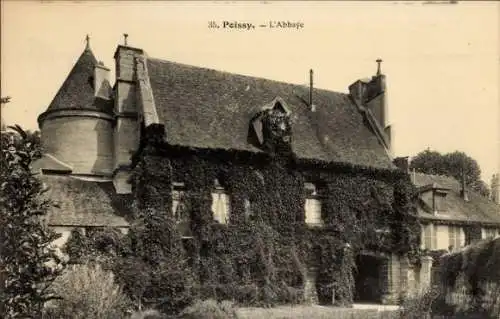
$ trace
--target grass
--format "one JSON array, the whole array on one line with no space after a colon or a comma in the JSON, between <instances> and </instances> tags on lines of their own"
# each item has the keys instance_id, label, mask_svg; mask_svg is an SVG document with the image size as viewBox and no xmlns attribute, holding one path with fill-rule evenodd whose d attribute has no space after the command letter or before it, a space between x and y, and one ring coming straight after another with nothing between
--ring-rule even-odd
<instances>
[{"instance_id":1,"label":"grass","mask_svg":"<svg viewBox=\"0 0 500 319\"><path fill-rule=\"evenodd\" d=\"M381 311L369 309L363 309L343 308L312 305L308 306L304 305L299 305L297 306L282 306L271 308L239 308L237 311L237 319L255 319L259 318L280 319L287 319L291 318L296 319L324 319L328 318L349 319L395 319L400 317L397 311Z\"/></svg>"}]
</instances>

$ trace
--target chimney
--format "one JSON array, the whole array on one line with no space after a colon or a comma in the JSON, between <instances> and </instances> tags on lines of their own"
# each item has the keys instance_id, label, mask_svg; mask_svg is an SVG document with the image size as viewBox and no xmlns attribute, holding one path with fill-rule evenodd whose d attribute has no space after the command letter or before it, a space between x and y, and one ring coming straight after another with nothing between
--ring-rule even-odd
<instances>
[{"instance_id":1,"label":"chimney","mask_svg":"<svg viewBox=\"0 0 500 319\"><path fill-rule=\"evenodd\" d=\"M372 78L367 80L364 79L358 80L349 86L350 95L361 105L371 112L373 116L380 126L382 133L386 136L387 142L390 146L390 141L391 131L387 121L388 110L387 103L386 76L382 73L381 64L383 59L376 59L377 66L376 75L372 76Z\"/></svg>"},{"instance_id":2,"label":"chimney","mask_svg":"<svg viewBox=\"0 0 500 319\"><path fill-rule=\"evenodd\" d=\"M314 104L313 103L313 71L314 70L310 69L310 82L309 99L309 105L312 112L315 112L316 108Z\"/></svg>"},{"instance_id":3,"label":"chimney","mask_svg":"<svg viewBox=\"0 0 500 319\"><path fill-rule=\"evenodd\" d=\"M111 86L109 81L109 77L110 69L104 66L103 62L101 61L94 66L94 84L95 96L101 98L106 99L110 99L111 95Z\"/></svg>"},{"instance_id":4,"label":"chimney","mask_svg":"<svg viewBox=\"0 0 500 319\"><path fill-rule=\"evenodd\" d=\"M461 196L464 201L469 201L468 196L466 185L465 171L466 170L462 169L461 187L460 197Z\"/></svg>"},{"instance_id":5,"label":"chimney","mask_svg":"<svg viewBox=\"0 0 500 319\"><path fill-rule=\"evenodd\" d=\"M139 130L140 124L137 119L139 111L137 94L136 57L144 55L144 51L138 48L130 47L127 34L124 34L124 45L118 45L114 55L115 63L115 78L116 76L114 106L116 121L114 133L114 183L117 193L130 193L131 189L127 182L130 171L131 161L131 154L137 150L139 146Z\"/></svg>"},{"instance_id":6,"label":"chimney","mask_svg":"<svg viewBox=\"0 0 500 319\"><path fill-rule=\"evenodd\" d=\"M398 157L393 160L393 164L403 171L408 174L410 173L409 166L409 157L407 156L405 157Z\"/></svg>"}]
</instances>

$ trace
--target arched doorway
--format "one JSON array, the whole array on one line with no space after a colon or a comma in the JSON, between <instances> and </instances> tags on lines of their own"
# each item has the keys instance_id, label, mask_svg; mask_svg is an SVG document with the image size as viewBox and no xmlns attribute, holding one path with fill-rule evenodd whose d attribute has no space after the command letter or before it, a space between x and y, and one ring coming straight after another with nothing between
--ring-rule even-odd
<instances>
[{"instance_id":1,"label":"arched doorway","mask_svg":"<svg viewBox=\"0 0 500 319\"><path fill-rule=\"evenodd\" d=\"M362 253L357 255L356 259L355 286L354 302L373 303L381 303L385 288L385 282L388 276L384 276L383 270L386 263L386 258L376 254Z\"/></svg>"}]
</instances>

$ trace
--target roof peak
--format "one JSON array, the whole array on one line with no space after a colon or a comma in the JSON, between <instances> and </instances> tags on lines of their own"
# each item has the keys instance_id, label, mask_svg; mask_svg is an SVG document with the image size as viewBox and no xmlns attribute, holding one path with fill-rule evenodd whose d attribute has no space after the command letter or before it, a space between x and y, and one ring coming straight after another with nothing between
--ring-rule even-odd
<instances>
[{"instance_id":1,"label":"roof peak","mask_svg":"<svg viewBox=\"0 0 500 319\"><path fill-rule=\"evenodd\" d=\"M86 42L85 51L91 51L90 44L90 37L87 33L85 40Z\"/></svg>"},{"instance_id":2,"label":"roof peak","mask_svg":"<svg viewBox=\"0 0 500 319\"><path fill-rule=\"evenodd\" d=\"M87 35L87 45L75 63L45 112L41 114L38 120L40 125L43 120L43 115L48 112L71 109L74 110L82 109L101 111L108 113L113 109L106 103L96 100L95 91L92 79L94 75L94 68L98 65L98 61L90 48L89 41L90 37Z\"/></svg>"}]
</instances>

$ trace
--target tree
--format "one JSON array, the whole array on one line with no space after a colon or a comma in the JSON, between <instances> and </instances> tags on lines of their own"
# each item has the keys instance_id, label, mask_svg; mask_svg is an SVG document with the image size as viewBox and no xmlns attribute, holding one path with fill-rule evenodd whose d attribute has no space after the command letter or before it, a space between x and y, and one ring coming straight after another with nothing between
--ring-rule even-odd
<instances>
[{"instance_id":1,"label":"tree","mask_svg":"<svg viewBox=\"0 0 500 319\"><path fill-rule=\"evenodd\" d=\"M493 174L492 178L491 179L491 198L495 203L499 203L500 201L500 197L499 199L500 194L499 190L500 184L500 174Z\"/></svg>"},{"instance_id":2,"label":"tree","mask_svg":"<svg viewBox=\"0 0 500 319\"><path fill-rule=\"evenodd\" d=\"M30 166L33 160L40 156L39 144L34 143L20 126L10 127L13 131L1 135L1 167L0 206L0 241L1 245L0 264L1 283L0 302L2 318L25 318L40 317L43 305L46 301L56 298L47 289L62 269L62 264L51 244L59 236L50 230L45 224L43 219L52 203L43 195L46 191L42 183L30 170Z\"/></svg>"},{"instance_id":3,"label":"tree","mask_svg":"<svg viewBox=\"0 0 500 319\"><path fill-rule=\"evenodd\" d=\"M463 152L456 151L451 153L442 154L428 149L417 154L412 160L410 165L410 169L414 169L419 172L431 174L451 176L460 181L465 177L465 184L477 192L486 197L489 197L489 190L487 184L481 180L481 171L478 162Z\"/></svg>"}]
</instances>

